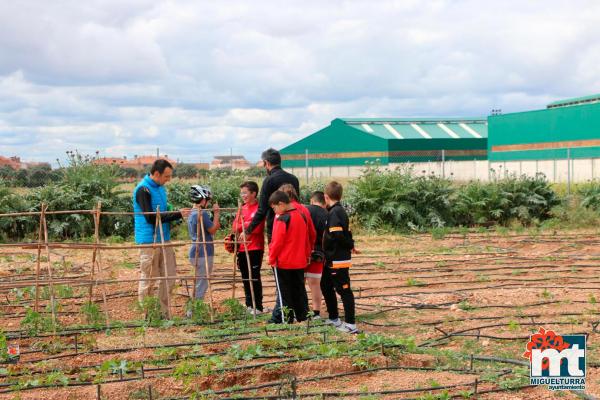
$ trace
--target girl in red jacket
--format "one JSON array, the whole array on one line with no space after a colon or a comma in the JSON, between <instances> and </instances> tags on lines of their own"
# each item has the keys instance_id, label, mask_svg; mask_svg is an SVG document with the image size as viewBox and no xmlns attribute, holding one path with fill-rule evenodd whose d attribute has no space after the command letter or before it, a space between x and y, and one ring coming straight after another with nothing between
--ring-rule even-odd
<instances>
[{"instance_id":1,"label":"girl in red jacket","mask_svg":"<svg viewBox=\"0 0 600 400\"><path fill-rule=\"evenodd\" d=\"M264 250L264 219L250 234L245 236L247 243L248 257L246 257L245 248L245 244L240 244L238 248L237 261L237 265L242 277L243 281L245 296L245 303L249 312L255 313L252 301L252 290L254 294L257 315L263 312L263 306L262 302L263 298L261 276L261 269ZM245 181L240 186L240 195L243 201L241 209L241 216L238 212L234 220L232 229L236 235L241 236L242 233L250 224L259 207L257 196L259 188L256 182L250 181ZM248 271L248 258L250 262L251 276Z\"/></svg>"},{"instance_id":2,"label":"girl in red jacket","mask_svg":"<svg viewBox=\"0 0 600 400\"><path fill-rule=\"evenodd\" d=\"M283 306L288 308L290 312L287 316L287 322L291 323L295 319L299 322L306 320L307 310L307 295L304 283L304 271L310 256L311 243L309 239L306 217L293 206L288 195L282 191L277 190L269 197L269 204L273 209L276 215L274 220L272 238L269 248L269 264L274 267L279 288L280 302Z\"/></svg>"}]
</instances>

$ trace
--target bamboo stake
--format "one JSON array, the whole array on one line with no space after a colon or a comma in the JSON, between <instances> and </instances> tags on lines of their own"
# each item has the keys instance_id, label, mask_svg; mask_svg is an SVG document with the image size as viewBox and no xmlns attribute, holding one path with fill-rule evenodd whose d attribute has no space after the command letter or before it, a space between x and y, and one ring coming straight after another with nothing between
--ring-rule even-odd
<instances>
[{"instance_id":1,"label":"bamboo stake","mask_svg":"<svg viewBox=\"0 0 600 400\"><path fill-rule=\"evenodd\" d=\"M212 287L210 278L210 274L208 262L207 248L206 243L206 238L203 219L201 216L200 220L203 243L205 266L205 272L207 280L208 290L209 294L209 298L210 312L211 322L214 322L214 308L212 291ZM199 213L205 212L200 208Z\"/></svg>"},{"instance_id":2,"label":"bamboo stake","mask_svg":"<svg viewBox=\"0 0 600 400\"><path fill-rule=\"evenodd\" d=\"M43 220L45 217L46 204L42 203L41 208L39 226L38 244L37 251L36 276L35 301L34 311L38 312L39 302L39 280L40 276L41 256L41 246L43 242Z\"/></svg>"},{"instance_id":3,"label":"bamboo stake","mask_svg":"<svg viewBox=\"0 0 600 400\"><path fill-rule=\"evenodd\" d=\"M253 316L255 320L256 318L256 304L254 291L253 284L252 268L248 251L248 244L245 244L244 247L245 257L246 257L248 273L250 290L252 302L253 312ZM245 229L244 221L243 216L243 212L241 215L240 213L242 225L242 229Z\"/></svg>"},{"instance_id":4,"label":"bamboo stake","mask_svg":"<svg viewBox=\"0 0 600 400\"><path fill-rule=\"evenodd\" d=\"M161 247L160 247L163 260L163 277L169 277L167 266L167 261L164 244L165 244L164 238L164 234L162 224L160 210L160 206L157 206L157 212L156 210L157 219L157 223L159 228L161 244ZM164 281L167 298L167 319L171 319L171 309L170 296L169 283L168 279ZM160 298L160 283L159 285L158 292Z\"/></svg>"},{"instance_id":5,"label":"bamboo stake","mask_svg":"<svg viewBox=\"0 0 600 400\"><path fill-rule=\"evenodd\" d=\"M101 208L102 205L100 201L97 204L96 212L94 220L95 220L95 244L92 265L92 274L95 266L98 269L98 276L102 273L100 262L101 259L100 250L98 247L100 240L99 230L100 226ZM104 310L106 327L108 328L110 326L109 319L109 311L107 302L106 297L106 286L102 285L102 290ZM92 293L90 291L90 303ZM94 287L98 285L95 283ZM93 275L92 278L93 281Z\"/></svg>"},{"instance_id":6,"label":"bamboo stake","mask_svg":"<svg viewBox=\"0 0 600 400\"><path fill-rule=\"evenodd\" d=\"M238 253L237 249L238 245L238 237L237 232L234 232L234 249L233 260L232 293L231 298L235 298L236 286L237 264L237 259ZM237 223L238 217L241 213L241 204L238 200L238 207L236 215L233 223ZM242 225L242 233L244 228Z\"/></svg>"},{"instance_id":7,"label":"bamboo stake","mask_svg":"<svg viewBox=\"0 0 600 400\"><path fill-rule=\"evenodd\" d=\"M99 220L100 214L101 202L99 201L96 208L96 212L94 215L94 235L95 239L94 244L92 256L92 262L90 274L90 281L94 281L94 273L96 265L96 261L97 257L99 241ZM89 293L89 302L92 303L93 289L94 285L90 282Z\"/></svg>"},{"instance_id":8,"label":"bamboo stake","mask_svg":"<svg viewBox=\"0 0 600 400\"><path fill-rule=\"evenodd\" d=\"M42 219L44 234L44 242L46 249L47 262L47 266L49 281L51 308L53 324L53 333L56 334L56 327L57 323L56 316L56 305L54 295L54 289L52 271L51 263L50 258L50 250L48 246L48 235L46 214L44 209L43 217Z\"/></svg>"}]
</instances>

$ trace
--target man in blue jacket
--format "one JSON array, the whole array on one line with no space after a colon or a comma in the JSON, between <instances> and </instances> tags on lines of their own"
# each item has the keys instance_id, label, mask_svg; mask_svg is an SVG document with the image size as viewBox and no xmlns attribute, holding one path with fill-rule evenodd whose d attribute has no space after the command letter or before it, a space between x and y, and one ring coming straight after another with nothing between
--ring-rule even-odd
<instances>
[{"instance_id":1,"label":"man in blue jacket","mask_svg":"<svg viewBox=\"0 0 600 400\"><path fill-rule=\"evenodd\" d=\"M143 178L136 187L133 192L134 224L135 240L136 244L148 244L166 242L170 241L170 222L185 218L189 215L191 209L182 209L174 213L166 213L168 208L167 195L164 185L172 179L173 167L167 160L159 159L153 163L150 173ZM153 294L156 280L144 280L150 278L176 276L176 260L174 251L172 247L140 248L140 278L138 292L139 301L142 302L145 297ZM165 318L171 318L171 313L169 307L169 297L174 286L176 279L159 280L159 297L162 313ZM161 211L160 216L162 224L162 236L160 228L157 224L157 209ZM140 214L152 212L154 214Z\"/></svg>"}]
</instances>

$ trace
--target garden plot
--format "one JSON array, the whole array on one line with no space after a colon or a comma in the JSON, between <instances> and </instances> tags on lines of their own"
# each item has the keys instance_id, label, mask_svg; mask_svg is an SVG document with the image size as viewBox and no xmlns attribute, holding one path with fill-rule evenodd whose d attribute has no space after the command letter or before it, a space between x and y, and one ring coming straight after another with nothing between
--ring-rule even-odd
<instances>
[{"instance_id":1,"label":"garden plot","mask_svg":"<svg viewBox=\"0 0 600 400\"><path fill-rule=\"evenodd\" d=\"M90 285L91 257L89 249L56 248L41 256L37 311L35 312L37 249L0 248L0 327L0 350L5 359L7 346L19 345L20 357L18 363L0 365L0 399L95 399L276 398L443 399L454 397L490 399L577 399L572 392L551 392L542 387L527 387L530 372L522 357L529 335L543 327L564 334L589 333L587 395L598 395L598 339L600 268L597 236L583 232L565 232L556 234L506 235L495 233L465 233L433 238L429 235L395 236L359 236L357 247L363 252L354 259L352 278L361 335L344 335L318 321L291 325L270 325L266 316L253 318L240 303L244 291L240 282L232 286L232 260L229 255L218 254L212 284L213 316L205 304L196 304L192 319L183 318L192 284L191 278L181 280L171 305L175 316L172 321L160 321L155 303L137 304L137 249L102 250L94 277L103 283ZM186 257L187 246L177 247L179 277L192 276ZM274 279L264 266L265 305L274 305ZM51 272L53 287L46 284Z\"/></svg>"}]
</instances>

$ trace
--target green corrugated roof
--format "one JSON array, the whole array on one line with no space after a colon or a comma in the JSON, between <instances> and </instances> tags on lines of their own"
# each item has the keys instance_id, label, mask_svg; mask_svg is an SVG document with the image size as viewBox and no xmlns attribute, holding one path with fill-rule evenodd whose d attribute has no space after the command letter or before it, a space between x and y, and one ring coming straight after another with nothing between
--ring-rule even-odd
<instances>
[{"instance_id":1,"label":"green corrugated roof","mask_svg":"<svg viewBox=\"0 0 600 400\"><path fill-rule=\"evenodd\" d=\"M385 139L453 139L476 138L487 138L487 119L478 117L476 118L379 118L375 119L371 118L340 118L339 120L350 127L377 137Z\"/></svg>"},{"instance_id":2,"label":"green corrugated roof","mask_svg":"<svg viewBox=\"0 0 600 400\"><path fill-rule=\"evenodd\" d=\"M548 104L546 108L552 108L570 106L582 104L587 104L595 102L600 102L600 94L591 95L587 96L579 97L556 101Z\"/></svg>"}]
</instances>

